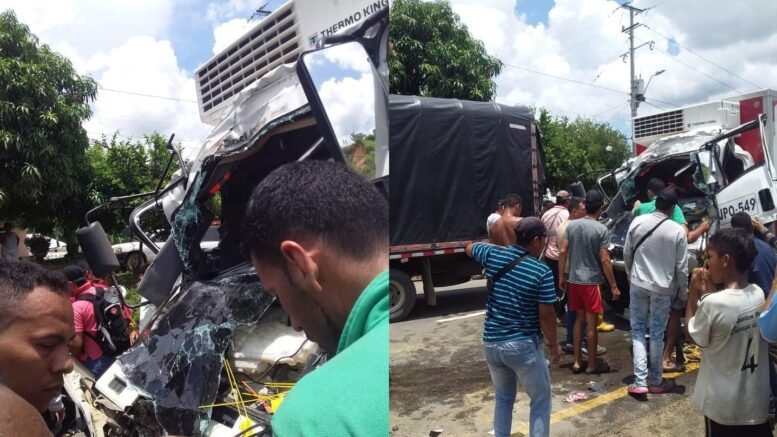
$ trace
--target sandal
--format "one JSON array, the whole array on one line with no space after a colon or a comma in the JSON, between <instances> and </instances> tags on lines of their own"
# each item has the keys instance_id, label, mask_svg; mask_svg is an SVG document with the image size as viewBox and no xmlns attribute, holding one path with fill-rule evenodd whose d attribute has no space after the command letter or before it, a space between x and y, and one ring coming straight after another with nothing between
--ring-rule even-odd
<instances>
[{"instance_id":1,"label":"sandal","mask_svg":"<svg viewBox=\"0 0 777 437\"><path fill-rule=\"evenodd\" d=\"M584 372L587 368L587 362L583 362L579 367L574 367L574 362L570 367L571 369L573 374L579 374Z\"/></svg>"},{"instance_id":2,"label":"sandal","mask_svg":"<svg viewBox=\"0 0 777 437\"><path fill-rule=\"evenodd\" d=\"M648 386L649 393L654 394L661 394L673 392L676 385L673 379L663 379L661 384L657 386Z\"/></svg>"},{"instance_id":3,"label":"sandal","mask_svg":"<svg viewBox=\"0 0 777 437\"><path fill-rule=\"evenodd\" d=\"M595 368L591 369L590 368L585 370L585 373L590 375L593 374L600 374L607 373L611 371L611 369L609 365L606 361L598 361Z\"/></svg>"}]
</instances>

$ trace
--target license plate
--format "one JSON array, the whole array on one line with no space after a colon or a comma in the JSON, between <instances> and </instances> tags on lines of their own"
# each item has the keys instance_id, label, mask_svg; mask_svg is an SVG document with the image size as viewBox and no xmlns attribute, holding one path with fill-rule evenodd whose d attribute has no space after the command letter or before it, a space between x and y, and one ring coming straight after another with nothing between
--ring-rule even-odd
<instances>
[{"instance_id":1,"label":"license plate","mask_svg":"<svg viewBox=\"0 0 777 437\"><path fill-rule=\"evenodd\" d=\"M756 194L750 194L738 198L719 206L718 212L720 220L723 222L730 221L733 215L740 212L744 212L751 216L761 213Z\"/></svg>"}]
</instances>

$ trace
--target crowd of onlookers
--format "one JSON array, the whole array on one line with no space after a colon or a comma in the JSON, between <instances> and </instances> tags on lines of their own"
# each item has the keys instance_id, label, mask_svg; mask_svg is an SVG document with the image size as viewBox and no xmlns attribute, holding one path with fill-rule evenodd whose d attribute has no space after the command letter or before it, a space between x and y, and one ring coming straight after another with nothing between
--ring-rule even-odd
<instances>
[{"instance_id":1,"label":"crowd of onlookers","mask_svg":"<svg viewBox=\"0 0 777 437\"><path fill-rule=\"evenodd\" d=\"M543 348L543 336L556 363L562 349L574 355L569 367L573 373L600 374L611 371L597 335L615 328L604 320L603 287L615 301L628 292L634 379L627 393L644 401L651 395L674 392L674 379L664 378L663 373L684 371L683 345L686 340L701 348L703 354L692 402L704 416L707 436L749 436L772 435L768 417L777 397L777 376L768 343L777 341L777 311L771 311L777 261L777 238L768 228L745 213L735 214L729 226L710 234L711 223L704 218L690 230L675 191L656 178L647 183L646 202L635 202L623 249L623 262L629 289L620 290L610 255L610 233L600 219L605 207L605 196L598 190L589 190L584 198L572 197L565 191L558 191L554 202L545 202L539 218L521 218L521 198L515 194L506 196L487 220L490 243L473 243L466 252L484 266L489 288L483 337L485 354L496 393L494 431L497 436L509 436L516 381L520 381L531 399L530 435L548 436L550 423L550 379ZM689 253L688 246L704 235L708 236L700 254ZM557 339L556 326L566 326L566 340L562 346ZM681 328L684 316L686 331Z\"/></svg>"}]
</instances>

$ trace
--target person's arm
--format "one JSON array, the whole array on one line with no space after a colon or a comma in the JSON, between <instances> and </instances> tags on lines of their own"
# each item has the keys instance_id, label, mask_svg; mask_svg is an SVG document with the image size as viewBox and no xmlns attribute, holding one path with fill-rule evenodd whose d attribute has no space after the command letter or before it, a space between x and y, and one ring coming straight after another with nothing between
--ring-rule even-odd
<instances>
[{"instance_id":1,"label":"person's arm","mask_svg":"<svg viewBox=\"0 0 777 437\"><path fill-rule=\"evenodd\" d=\"M687 247L688 243L686 238L682 235L677 237L676 250L676 255L675 272L674 272L679 292L679 296L680 300L687 300L688 274L688 264L687 253L688 255Z\"/></svg>"},{"instance_id":2,"label":"person's arm","mask_svg":"<svg viewBox=\"0 0 777 437\"><path fill-rule=\"evenodd\" d=\"M754 229L754 234L758 238L766 242L773 247L777 248L777 237L763 224L759 218L753 218L752 221Z\"/></svg>"},{"instance_id":3,"label":"person's arm","mask_svg":"<svg viewBox=\"0 0 777 437\"><path fill-rule=\"evenodd\" d=\"M560 290L566 290L566 285L567 279L565 274L566 270L567 261L569 245L568 241L565 237L560 243L559 264L559 283L558 285Z\"/></svg>"},{"instance_id":4,"label":"person's arm","mask_svg":"<svg viewBox=\"0 0 777 437\"><path fill-rule=\"evenodd\" d=\"M605 248L600 248L600 261L603 272L610 286L612 294L613 300L618 300L621 294L614 277L614 273L610 256L608 250Z\"/></svg>"},{"instance_id":5,"label":"person's arm","mask_svg":"<svg viewBox=\"0 0 777 437\"><path fill-rule=\"evenodd\" d=\"M683 225L685 231L687 235L687 243L693 243L706 232L710 229L710 225L709 221L705 218L699 226L695 229L689 232L687 224Z\"/></svg>"},{"instance_id":6,"label":"person's arm","mask_svg":"<svg viewBox=\"0 0 777 437\"><path fill-rule=\"evenodd\" d=\"M83 332L76 332L74 336L71 340L68 345L70 353L74 356L78 356L82 352L83 346Z\"/></svg>"},{"instance_id":7,"label":"person's arm","mask_svg":"<svg viewBox=\"0 0 777 437\"><path fill-rule=\"evenodd\" d=\"M552 272L548 268L544 275L538 282L538 306L540 325L543 334L549 343L550 352L553 358L553 362L558 362L560 358L561 350L557 340L555 304L557 300L556 289Z\"/></svg>"}]
</instances>

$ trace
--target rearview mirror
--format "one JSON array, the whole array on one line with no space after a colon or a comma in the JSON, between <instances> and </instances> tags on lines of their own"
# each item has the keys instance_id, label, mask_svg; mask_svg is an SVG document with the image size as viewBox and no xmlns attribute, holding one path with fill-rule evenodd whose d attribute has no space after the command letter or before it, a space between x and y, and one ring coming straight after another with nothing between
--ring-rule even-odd
<instances>
[{"instance_id":1,"label":"rearview mirror","mask_svg":"<svg viewBox=\"0 0 777 437\"><path fill-rule=\"evenodd\" d=\"M387 93L364 48L358 42L349 42L305 53L301 56L297 68L304 89L331 156L335 159L344 162L369 180L388 174Z\"/></svg>"},{"instance_id":2,"label":"rearview mirror","mask_svg":"<svg viewBox=\"0 0 777 437\"><path fill-rule=\"evenodd\" d=\"M96 277L103 277L120 269L120 264L114 252L106 234L99 222L92 222L86 227L79 228L76 232L77 237L86 261Z\"/></svg>"}]
</instances>

